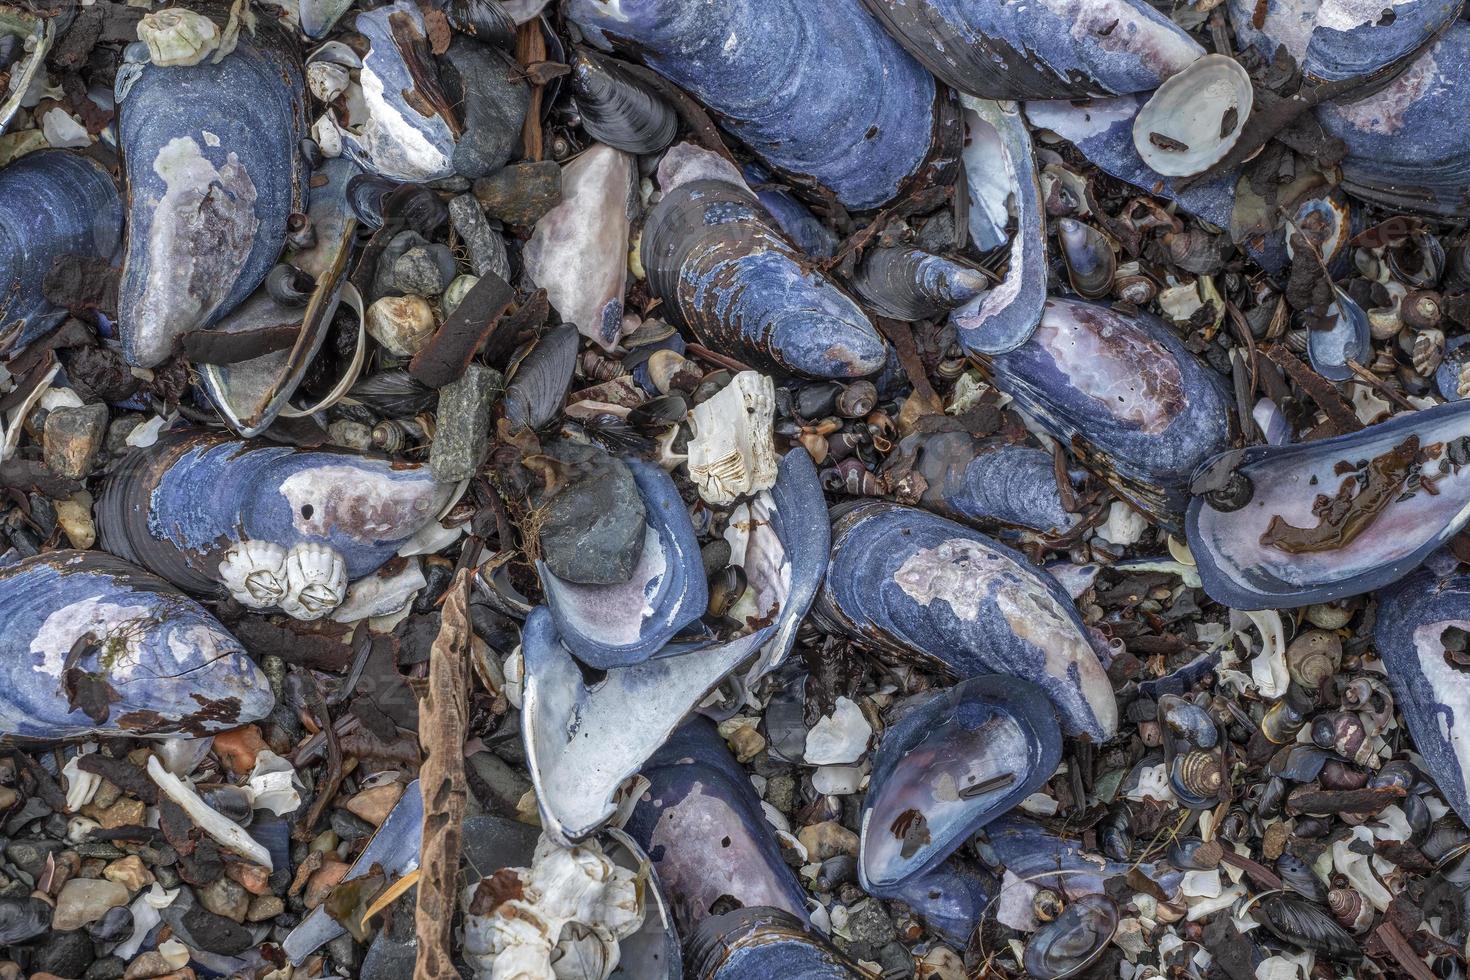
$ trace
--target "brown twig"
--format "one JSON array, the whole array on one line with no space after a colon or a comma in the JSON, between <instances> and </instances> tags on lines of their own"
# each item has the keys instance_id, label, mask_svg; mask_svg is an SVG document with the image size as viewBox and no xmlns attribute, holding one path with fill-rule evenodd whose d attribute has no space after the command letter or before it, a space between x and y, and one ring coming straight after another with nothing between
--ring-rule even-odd
<instances>
[{"instance_id":1,"label":"brown twig","mask_svg":"<svg viewBox=\"0 0 1470 980\"><path fill-rule=\"evenodd\" d=\"M691 343L686 345L686 352L723 368L738 372L753 370L750 366L738 360L716 352L698 344Z\"/></svg>"},{"instance_id":2,"label":"brown twig","mask_svg":"<svg viewBox=\"0 0 1470 980\"><path fill-rule=\"evenodd\" d=\"M313 831L329 803L335 795L344 777L343 756L340 743L325 701L315 677L308 671L304 673L308 681L305 696L307 705L315 717L325 738L328 759L326 772L317 785L317 794L302 823L298 825L293 835L299 841L309 840L313 835Z\"/></svg>"},{"instance_id":3,"label":"brown twig","mask_svg":"<svg viewBox=\"0 0 1470 980\"><path fill-rule=\"evenodd\" d=\"M1367 368L1353 360L1349 359L1347 365L1359 379L1373 388L1401 408L1412 410L1417 410L1417 406L1407 400L1405 396L1385 384Z\"/></svg>"}]
</instances>

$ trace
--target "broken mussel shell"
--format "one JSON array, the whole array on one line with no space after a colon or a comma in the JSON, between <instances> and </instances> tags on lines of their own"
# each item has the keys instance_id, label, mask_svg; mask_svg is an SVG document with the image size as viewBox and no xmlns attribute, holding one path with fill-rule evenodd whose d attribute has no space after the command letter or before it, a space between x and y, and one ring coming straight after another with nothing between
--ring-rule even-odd
<instances>
[{"instance_id":1,"label":"broken mussel shell","mask_svg":"<svg viewBox=\"0 0 1470 980\"><path fill-rule=\"evenodd\" d=\"M343 451L301 449L194 430L166 432L150 447L133 450L108 476L97 505L97 522L102 548L158 574L193 595L228 595L252 608L278 607L299 619L318 619L342 601L347 583L368 575L394 556L400 546L441 513L455 489L435 481L426 464L403 464Z\"/></svg>"},{"instance_id":2,"label":"broken mussel shell","mask_svg":"<svg viewBox=\"0 0 1470 980\"><path fill-rule=\"evenodd\" d=\"M4 133L12 119L24 103L39 72L44 79L43 65L57 37L66 29L74 13L70 8L62 7L60 13L52 16L41 16L21 5L7 3L0 7L0 41L6 42L0 50L14 52L0 67L6 73L6 84L0 88L0 133Z\"/></svg>"},{"instance_id":3,"label":"broken mussel shell","mask_svg":"<svg viewBox=\"0 0 1470 980\"><path fill-rule=\"evenodd\" d=\"M96 552L58 550L0 568L0 614L4 691L0 699L0 737L55 740L95 735L179 733L194 737L261 719L275 704L266 679L236 640L207 611L162 580L130 564Z\"/></svg>"},{"instance_id":4,"label":"broken mussel shell","mask_svg":"<svg viewBox=\"0 0 1470 980\"><path fill-rule=\"evenodd\" d=\"M804 922L779 908L759 907L742 907L705 919L690 937L686 953L687 977L691 980L750 980L779 977L795 980L865 980L870 974L851 960L824 937L807 927Z\"/></svg>"},{"instance_id":5,"label":"broken mussel shell","mask_svg":"<svg viewBox=\"0 0 1470 980\"><path fill-rule=\"evenodd\" d=\"M828 188L847 209L860 210L883 206L927 167L941 112L934 79L863 11L858 0L733 0L713 6L672 5L661 0L570 0L566 14L596 47L629 50L713 111L724 127L773 167L803 182Z\"/></svg>"},{"instance_id":6,"label":"broken mussel shell","mask_svg":"<svg viewBox=\"0 0 1470 980\"><path fill-rule=\"evenodd\" d=\"M1068 903L1059 916L1042 926L1027 942L1023 955L1023 964L1029 977L1039 980L1060 980L1077 975L1097 961L1117 930L1120 916L1116 903L1105 895L1089 894Z\"/></svg>"},{"instance_id":7,"label":"broken mussel shell","mask_svg":"<svg viewBox=\"0 0 1470 980\"><path fill-rule=\"evenodd\" d=\"M1117 264L1112 245L1104 234L1086 223L1065 217L1057 220L1055 226L1069 282L1075 292L1085 299L1100 299L1112 293Z\"/></svg>"},{"instance_id":8,"label":"broken mussel shell","mask_svg":"<svg viewBox=\"0 0 1470 980\"><path fill-rule=\"evenodd\" d=\"M1239 139L1252 109L1254 96L1250 76L1238 62L1227 55L1207 54L1163 83L1144 104L1133 121L1133 144L1148 167L1165 176L1180 177L1202 173L1224 158Z\"/></svg>"},{"instance_id":9,"label":"broken mussel shell","mask_svg":"<svg viewBox=\"0 0 1470 980\"><path fill-rule=\"evenodd\" d=\"M1215 458L1196 477L1186 525L1187 539L1206 593L1235 610L1298 607L1366 593L1402 578L1458 533L1469 516L1461 503L1460 474L1470 457L1470 404L1458 402L1401 415L1344 436L1287 446L1255 446Z\"/></svg>"},{"instance_id":10,"label":"broken mussel shell","mask_svg":"<svg viewBox=\"0 0 1470 980\"><path fill-rule=\"evenodd\" d=\"M696 531L672 478L658 466L630 456L625 459L644 504L646 519L643 544L631 576L623 583L605 585L586 585L559 578L543 563L537 563L548 606L563 643L583 662L598 669L627 666L649 659L677 633L703 616L709 601Z\"/></svg>"},{"instance_id":11,"label":"broken mussel shell","mask_svg":"<svg viewBox=\"0 0 1470 980\"><path fill-rule=\"evenodd\" d=\"M636 75L624 63L598 52L584 49L577 52L572 59L569 83L585 131L599 142L634 155L659 153L673 142L678 128L678 118L673 108L649 81Z\"/></svg>"},{"instance_id":12,"label":"broken mussel shell","mask_svg":"<svg viewBox=\"0 0 1470 980\"><path fill-rule=\"evenodd\" d=\"M888 896L897 884L933 869L983 826L1035 791L1053 775L1061 756L1061 735L1054 710L1041 687L1014 676L984 675L969 678L950 688L917 696L885 730L875 756L870 788L863 801L860 866L862 884L873 895Z\"/></svg>"},{"instance_id":13,"label":"broken mussel shell","mask_svg":"<svg viewBox=\"0 0 1470 980\"><path fill-rule=\"evenodd\" d=\"M804 925L808 919L805 892L791 867L787 865L750 780L708 718L693 717L677 729L641 769L649 784L635 804L625 829L649 855L670 900L681 934L687 936L732 904L745 908L777 908Z\"/></svg>"},{"instance_id":14,"label":"broken mussel shell","mask_svg":"<svg viewBox=\"0 0 1470 980\"><path fill-rule=\"evenodd\" d=\"M1074 99L1149 91L1202 56L1201 47L1167 17L1142 0L1104 0L1095 4L1078 0L1017 4L994 0L936 0L918 5L906 0L863 0L864 4L902 45L940 79L964 93L988 99Z\"/></svg>"},{"instance_id":15,"label":"broken mussel shell","mask_svg":"<svg viewBox=\"0 0 1470 980\"><path fill-rule=\"evenodd\" d=\"M826 578L813 609L822 626L892 655L911 658L960 679L997 672L1027 679L1041 688L1055 707L1065 733L1105 741L1116 732L1118 705L1094 644L1069 595L1057 581L1016 552L964 526L919 510L872 499L834 508L831 557Z\"/></svg>"},{"instance_id":16,"label":"broken mussel shell","mask_svg":"<svg viewBox=\"0 0 1470 980\"><path fill-rule=\"evenodd\" d=\"M1042 321L1029 341L1010 353L978 359L995 387L1012 397L1032 419L1071 450L1083 464L1104 478L1129 502L1167 527L1178 527L1187 503L1189 481L1202 463L1229 447L1235 427L1232 403L1220 377L1194 357L1167 326L1147 313L1128 313L1098 305L1058 298L1047 300Z\"/></svg>"},{"instance_id":17,"label":"broken mussel shell","mask_svg":"<svg viewBox=\"0 0 1470 980\"><path fill-rule=\"evenodd\" d=\"M303 211L306 166L297 148L305 134L305 92L301 63L280 27L263 17L255 33L242 33L234 50L216 62L208 57L197 64L164 67L142 64L124 94L118 94L118 140L126 170L127 230L117 322L127 359L140 367L154 367L171 355L181 334L212 325L243 302L259 286L286 244L289 215Z\"/></svg>"},{"instance_id":18,"label":"broken mussel shell","mask_svg":"<svg viewBox=\"0 0 1470 980\"><path fill-rule=\"evenodd\" d=\"M854 378L877 373L886 361L888 348L858 304L830 278L813 268L776 228L760 203L743 185L711 179L693 179L664 189L664 196L649 215L642 235L641 254L651 291L709 346L759 368L811 378Z\"/></svg>"},{"instance_id":19,"label":"broken mussel shell","mask_svg":"<svg viewBox=\"0 0 1470 980\"><path fill-rule=\"evenodd\" d=\"M0 354L10 356L62 321L67 312L47 299L44 283L56 260L64 256L79 256L111 262L119 247L122 231L122 203L114 179L101 164L88 157L66 150L45 149L28 154L0 169Z\"/></svg>"},{"instance_id":20,"label":"broken mussel shell","mask_svg":"<svg viewBox=\"0 0 1470 980\"><path fill-rule=\"evenodd\" d=\"M1470 686L1465 683L1470 663L1461 643L1451 643L1451 638L1470 629L1470 575L1456 569L1451 559L1437 555L1421 568L1380 592L1374 642L1385 666L1388 683L1428 773L1445 799L1463 819L1470 819L1470 747L1458 725L1461 715L1470 711Z\"/></svg>"},{"instance_id":21,"label":"broken mussel shell","mask_svg":"<svg viewBox=\"0 0 1470 980\"><path fill-rule=\"evenodd\" d=\"M972 301L987 289L990 281L983 271L965 261L934 254L913 247L884 247L869 251L852 279L852 286L870 309L882 316L903 320L919 320L947 313Z\"/></svg>"}]
</instances>

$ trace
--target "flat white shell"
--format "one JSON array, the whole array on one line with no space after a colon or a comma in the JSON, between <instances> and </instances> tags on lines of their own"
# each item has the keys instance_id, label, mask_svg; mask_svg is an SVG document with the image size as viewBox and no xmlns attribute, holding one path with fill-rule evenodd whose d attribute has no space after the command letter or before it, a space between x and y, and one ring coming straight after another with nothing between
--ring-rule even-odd
<instances>
[{"instance_id":1,"label":"flat white shell","mask_svg":"<svg viewBox=\"0 0 1470 980\"><path fill-rule=\"evenodd\" d=\"M1180 177L1201 173L1223 158L1239 139L1254 102L1249 75L1239 63L1226 55L1208 54L1162 84L1135 117L1132 133L1135 146L1144 163L1163 176ZM1234 121L1225 119L1234 109Z\"/></svg>"}]
</instances>

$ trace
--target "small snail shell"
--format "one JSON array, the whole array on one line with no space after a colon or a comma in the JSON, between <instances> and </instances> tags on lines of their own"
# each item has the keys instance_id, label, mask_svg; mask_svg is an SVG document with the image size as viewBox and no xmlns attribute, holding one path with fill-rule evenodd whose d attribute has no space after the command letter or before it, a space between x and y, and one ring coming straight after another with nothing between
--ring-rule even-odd
<instances>
[{"instance_id":1,"label":"small snail shell","mask_svg":"<svg viewBox=\"0 0 1470 980\"><path fill-rule=\"evenodd\" d=\"M398 297L384 297L374 302L367 310L366 323L367 332L392 354L401 357L409 357L418 352L434 333L436 326L432 309L427 300L414 294Z\"/></svg>"},{"instance_id":2,"label":"small snail shell","mask_svg":"<svg viewBox=\"0 0 1470 980\"><path fill-rule=\"evenodd\" d=\"M1355 932L1363 931L1372 922L1374 914L1373 909L1354 888L1334 888L1329 891L1327 904L1335 919L1343 926Z\"/></svg>"},{"instance_id":3,"label":"small snail shell","mask_svg":"<svg viewBox=\"0 0 1470 980\"><path fill-rule=\"evenodd\" d=\"M1320 629L1310 629L1295 637L1285 652L1288 671L1291 678L1304 688L1317 689L1340 669L1342 654L1342 640L1334 633Z\"/></svg>"},{"instance_id":4,"label":"small snail shell","mask_svg":"<svg viewBox=\"0 0 1470 980\"><path fill-rule=\"evenodd\" d=\"M1059 895L1051 889L1041 888L1033 895L1032 910L1037 920L1044 923L1054 921L1063 910L1063 903Z\"/></svg>"},{"instance_id":5,"label":"small snail shell","mask_svg":"<svg viewBox=\"0 0 1470 980\"><path fill-rule=\"evenodd\" d=\"M1183 790L1184 795L1203 801L1211 801L1217 798L1223 782L1223 774L1220 763L1215 753L1205 750L1192 750L1175 759L1172 776L1176 790Z\"/></svg>"},{"instance_id":6,"label":"small snail shell","mask_svg":"<svg viewBox=\"0 0 1470 980\"><path fill-rule=\"evenodd\" d=\"M1273 703L1263 716L1260 729L1267 740L1276 745L1283 745L1292 742L1305 724L1305 715L1288 699L1284 698Z\"/></svg>"}]
</instances>

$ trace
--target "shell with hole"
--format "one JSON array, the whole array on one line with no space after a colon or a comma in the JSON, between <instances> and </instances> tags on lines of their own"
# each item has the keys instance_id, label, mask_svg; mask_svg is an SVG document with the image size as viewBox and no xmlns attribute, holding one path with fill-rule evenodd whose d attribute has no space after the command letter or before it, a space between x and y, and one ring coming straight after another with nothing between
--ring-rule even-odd
<instances>
[{"instance_id":1,"label":"shell with hole","mask_svg":"<svg viewBox=\"0 0 1470 980\"><path fill-rule=\"evenodd\" d=\"M1250 76L1240 64L1228 55L1207 54L1163 83L1144 104L1133 121L1133 144L1146 165L1161 175L1176 177L1192 176L1210 168L1224 158L1240 138L1253 106L1254 97Z\"/></svg>"}]
</instances>

